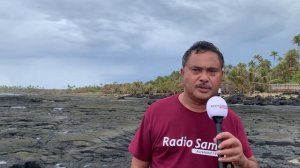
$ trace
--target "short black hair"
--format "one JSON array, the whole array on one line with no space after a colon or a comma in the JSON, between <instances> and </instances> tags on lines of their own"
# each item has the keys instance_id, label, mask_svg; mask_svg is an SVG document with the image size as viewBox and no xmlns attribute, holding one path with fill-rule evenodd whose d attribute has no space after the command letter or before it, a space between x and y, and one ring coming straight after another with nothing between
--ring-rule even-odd
<instances>
[{"instance_id":1,"label":"short black hair","mask_svg":"<svg viewBox=\"0 0 300 168\"><path fill-rule=\"evenodd\" d=\"M185 66L188 59L192 53L193 52L200 53L198 52L202 53L207 51L211 51L217 54L220 62L221 64L221 68L225 67L224 66L224 59L223 55L220 51L213 43L205 41L197 41L199 42L195 42L184 54L182 58L182 64L183 68Z\"/></svg>"}]
</instances>

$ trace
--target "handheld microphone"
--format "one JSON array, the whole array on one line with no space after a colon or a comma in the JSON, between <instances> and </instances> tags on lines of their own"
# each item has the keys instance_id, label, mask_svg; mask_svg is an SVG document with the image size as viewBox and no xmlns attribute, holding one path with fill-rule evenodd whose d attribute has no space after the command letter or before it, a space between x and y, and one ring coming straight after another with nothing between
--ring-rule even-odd
<instances>
[{"instance_id":1,"label":"handheld microphone","mask_svg":"<svg viewBox=\"0 0 300 168\"><path fill-rule=\"evenodd\" d=\"M207 112L210 119L211 119L215 122L216 128L216 133L218 134L223 131L222 130L221 125L224 117L225 118L227 116L228 112L228 108L227 104L225 100L219 96L212 96L208 101L206 105ZM219 164L219 168L223 168L223 165L220 161ZM222 141L217 139L217 145L218 147L220 143Z\"/></svg>"}]
</instances>

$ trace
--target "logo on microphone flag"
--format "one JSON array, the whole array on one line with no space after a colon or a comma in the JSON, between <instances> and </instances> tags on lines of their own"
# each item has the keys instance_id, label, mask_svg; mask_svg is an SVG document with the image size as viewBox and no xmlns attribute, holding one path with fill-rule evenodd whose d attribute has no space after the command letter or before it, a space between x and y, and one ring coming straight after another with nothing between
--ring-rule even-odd
<instances>
[{"instance_id":1,"label":"logo on microphone flag","mask_svg":"<svg viewBox=\"0 0 300 168\"><path fill-rule=\"evenodd\" d=\"M217 105L211 105L211 108L215 108L224 109L228 109L228 106L226 105L221 104Z\"/></svg>"}]
</instances>

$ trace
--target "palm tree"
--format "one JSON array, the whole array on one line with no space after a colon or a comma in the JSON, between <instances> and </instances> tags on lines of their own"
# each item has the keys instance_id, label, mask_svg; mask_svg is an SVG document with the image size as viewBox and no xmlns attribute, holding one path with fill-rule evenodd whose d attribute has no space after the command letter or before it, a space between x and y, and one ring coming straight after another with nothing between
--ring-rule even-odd
<instances>
[{"instance_id":1,"label":"palm tree","mask_svg":"<svg viewBox=\"0 0 300 168\"><path fill-rule=\"evenodd\" d=\"M288 68L291 70L289 71L297 71L298 69L298 61L300 57L299 53L294 49L290 50L286 53L286 54L284 58L286 60Z\"/></svg>"},{"instance_id":2,"label":"palm tree","mask_svg":"<svg viewBox=\"0 0 300 168\"><path fill-rule=\"evenodd\" d=\"M173 71L169 77L168 76L167 83L169 84L167 84L169 88L169 94L174 94L178 93L182 90L181 85L181 76L179 72L180 71Z\"/></svg>"},{"instance_id":3,"label":"palm tree","mask_svg":"<svg viewBox=\"0 0 300 168\"><path fill-rule=\"evenodd\" d=\"M287 83L288 79L288 77L289 73L287 64L286 60L283 60L278 66L277 72L280 77L281 80L285 83Z\"/></svg>"},{"instance_id":4,"label":"palm tree","mask_svg":"<svg viewBox=\"0 0 300 168\"><path fill-rule=\"evenodd\" d=\"M233 67L230 63L229 65L225 65L225 69L224 67L225 70L224 71L225 77L229 74Z\"/></svg>"},{"instance_id":5,"label":"palm tree","mask_svg":"<svg viewBox=\"0 0 300 168\"><path fill-rule=\"evenodd\" d=\"M283 60L283 58L279 56L278 57L277 59L279 63Z\"/></svg>"},{"instance_id":6,"label":"palm tree","mask_svg":"<svg viewBox=\"0 0 300 168\"><path fill-rule=\"evenodd\" d=\"M260 85L259 90L262 91L266 91L268 88L268 83L270 82L271 78L271 62L268 60L263 58L261 55L257 54L253 56L254 61L257 61L258 65L257 68L257 72L258 74L256 78L257 78L257 82L256 80L257 85Z\"/></svg>"},{"instance_id":7,"label":"palm tree","mask_svg":"<svg viewBox=\"0 0 300 168\"><path fill-rule=\"evenodd\" d=\"M272 51L270 55L272 58L273 56L274 63L276 61L276 57L278 57L279 56L277 51Z\"/></svg>"},{"instance_id":8,"label":"palm tree","mask_svg":"<svg viewBox=\"0 0 300 168\"><path fill-rule=\"evenodd\" d=\"M255 54L253 58L259 62L260 64L263 60L263 57L261 55L257 54L256 55Z\"/></svg>"},{"instance_id":9,"label":"palm tree","mask_svg":"<svg viewBox=\"0 0 300 168\"><path fill-rule=\"evenodd\" d=\"M300 42L300 34L299 34L295 36L294 37L292 41L293 43L297 45L297 52L299 52Z\"/></svg>"},{"instance_id":10,"label":"palm tree","mask_svg":"<svg viewBox=\"0 0 300 168\"><path fill-rule=\"evenodd\" d=\"M282 83L286 83L290 81L296 73L298 73L300 69L299 66L299 61L300 54L295 50L297 49L291 49L293 50L289 50L284 56L284 58L278 57L281 58L281 59L278 65L273 69L274 75L274 77L272 77L278 81L278 82Z\"/></svg>"},{"instance_id":11,"label":"palm tree","mask_svg":"<svg viewBox=\"0 0 300 168\"><path fill-rule=\"evenodd\" d=\"M243 63L239 63L238 65L233 68L232 69L229 73L227 77L227 78L230 82L232 85L234 89L237 93L241 93L242 94L250 91L249 86L249 81L246 77L248 76L248 72L246 66L247 65Z\"/></svg>"},{"instance_id":12,"label":"palm tree","mask_svg":"<svg viewBox=\"0 0 300 168\"><path fill-rule=\"evenodd\" d=\"M257 83L257 66L255 61L253 60L251 60L248 64L249 77L248 77L250 85L248 86L250 86L249 91L250 89L250 94L254 93L255 89L256 82L255 84L256 81Z\"/></svg>"}]
</instances>

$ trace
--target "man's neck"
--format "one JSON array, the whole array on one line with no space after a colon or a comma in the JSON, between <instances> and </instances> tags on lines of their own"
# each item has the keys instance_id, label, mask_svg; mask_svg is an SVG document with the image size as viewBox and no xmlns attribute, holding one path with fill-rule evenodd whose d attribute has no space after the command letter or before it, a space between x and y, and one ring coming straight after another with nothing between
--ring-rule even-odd
<instances>
[{"instance_id":1,"label":"man's neck","mask_svg":"<svg viewBox=\"0 0 300 168\"><path fill-rule=\"evenodd\" d=\"M190 97L184 92L179 95L179 100L183 105L184 106L190 110L194 112L200 113L201 112L205 112L206 110L206 102L208 101L204 101L193 99Z\"/></svg>"}]
</instances>

